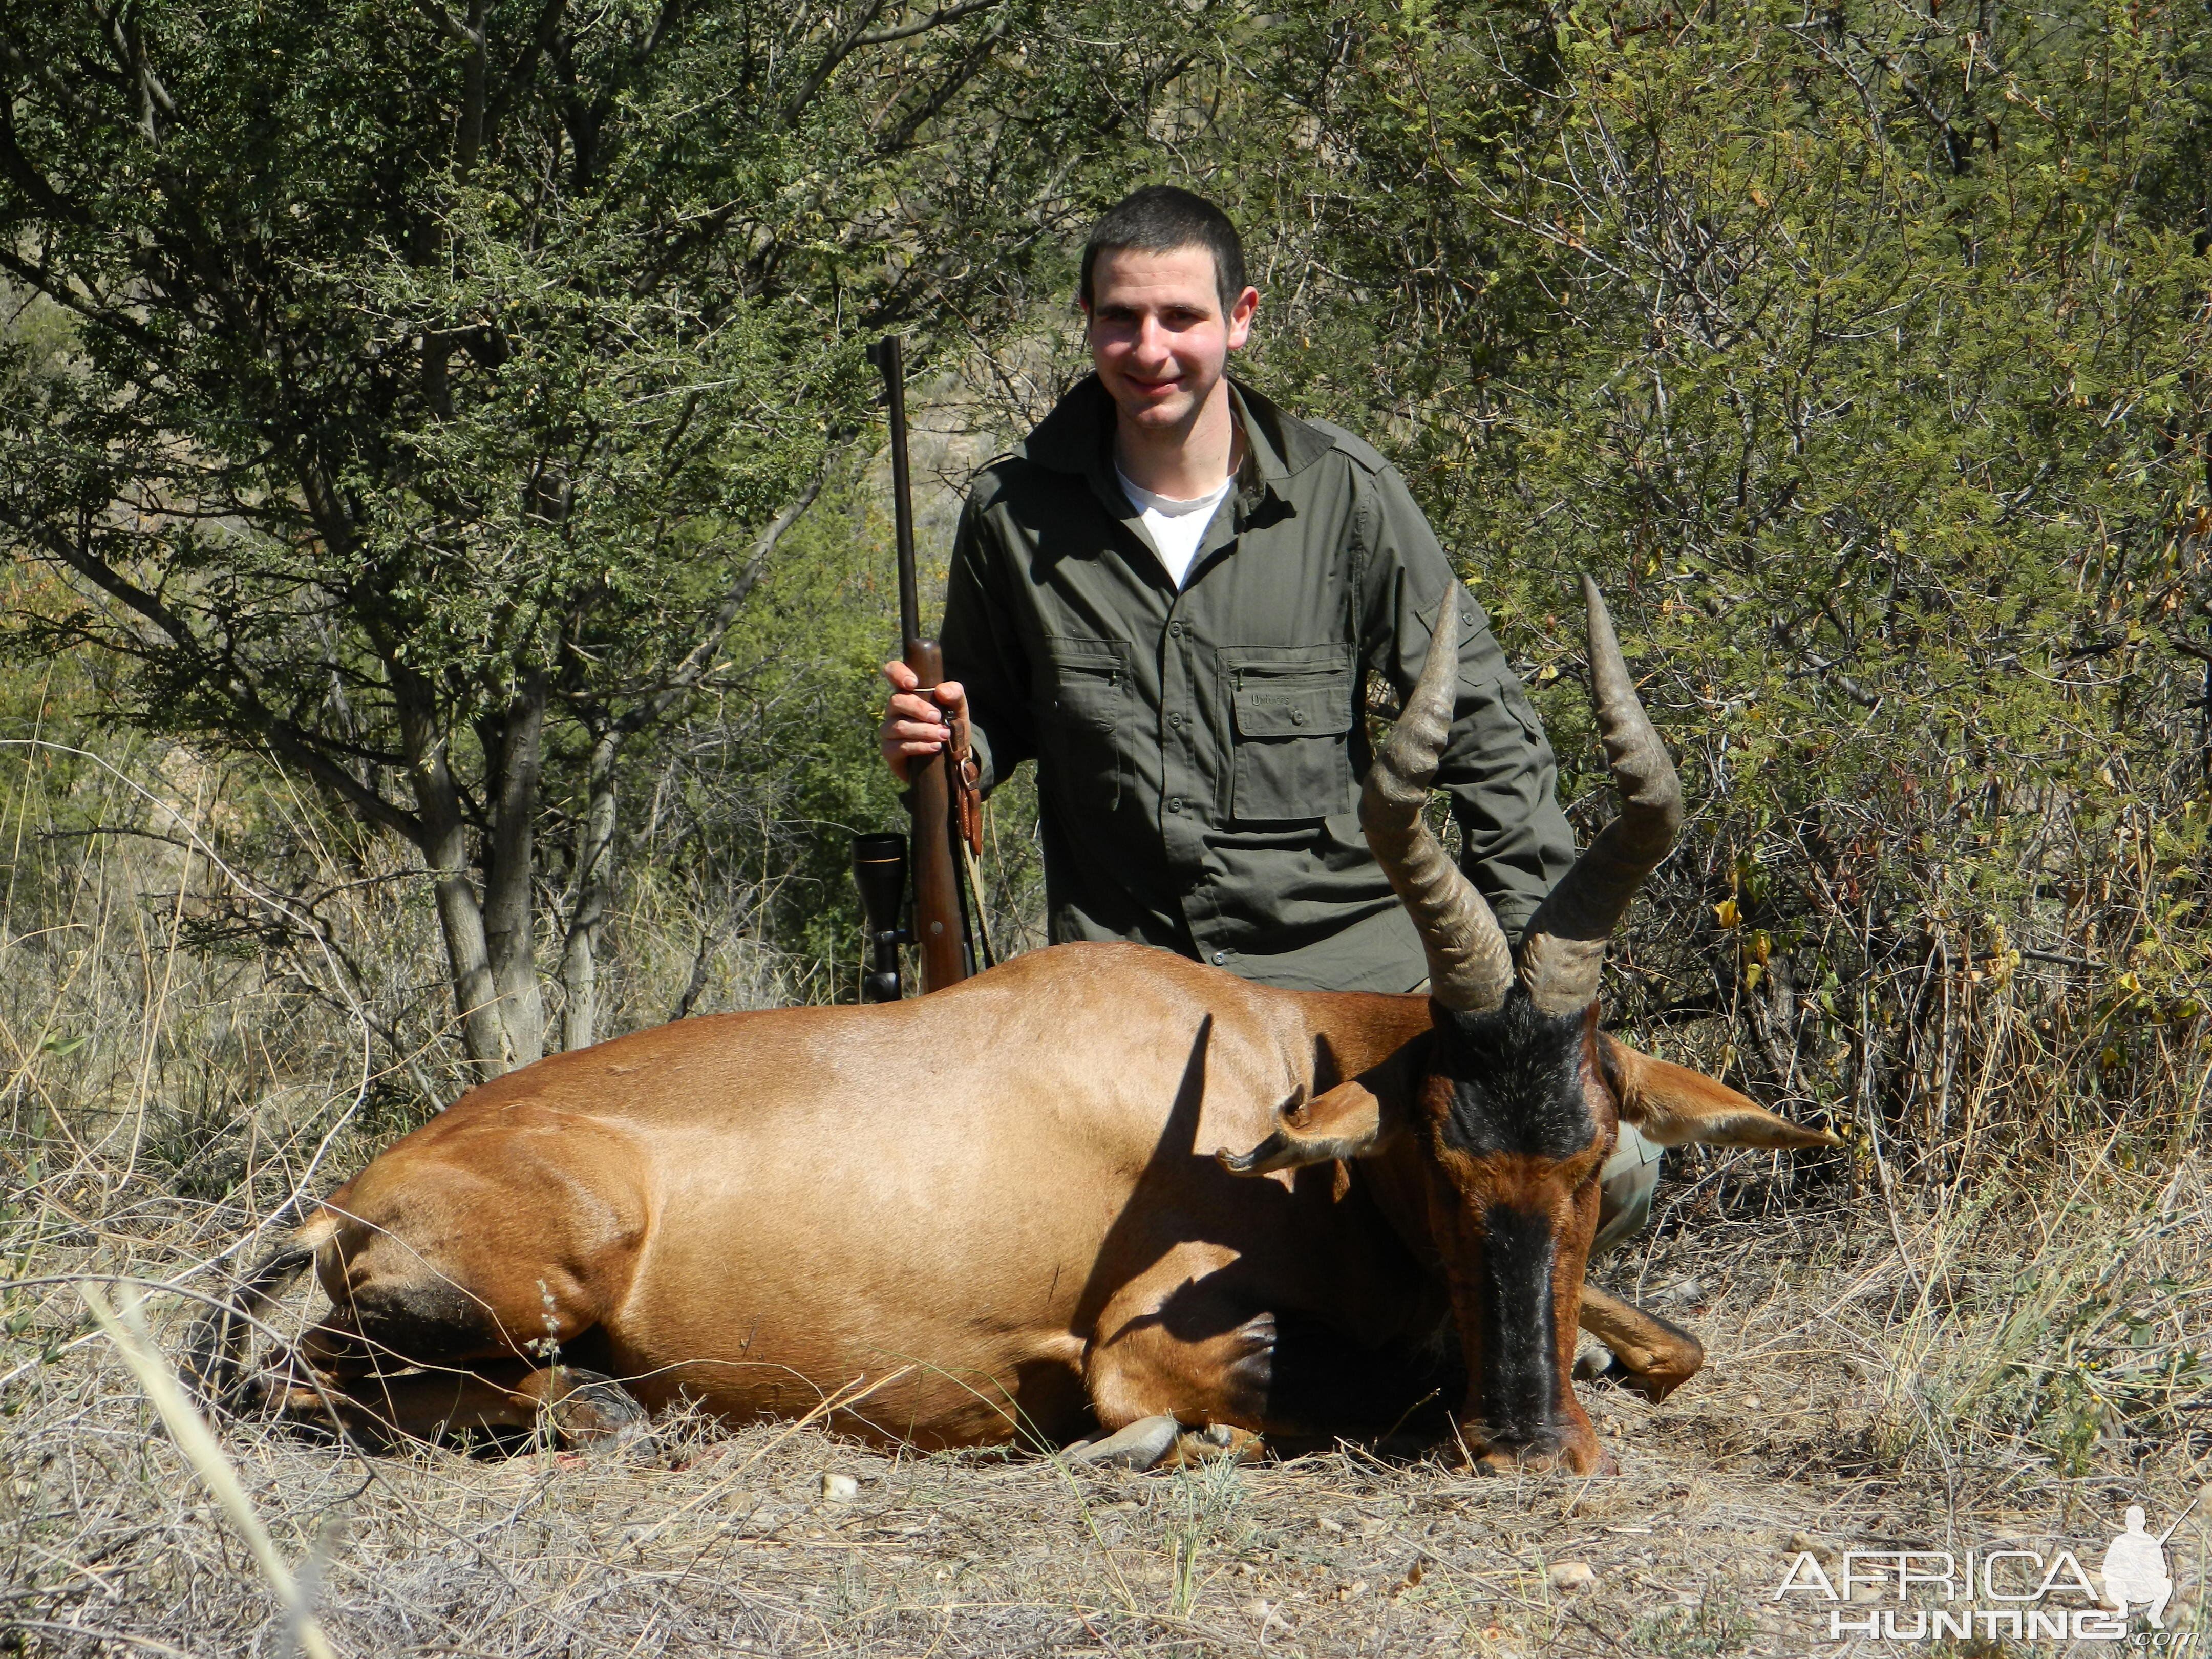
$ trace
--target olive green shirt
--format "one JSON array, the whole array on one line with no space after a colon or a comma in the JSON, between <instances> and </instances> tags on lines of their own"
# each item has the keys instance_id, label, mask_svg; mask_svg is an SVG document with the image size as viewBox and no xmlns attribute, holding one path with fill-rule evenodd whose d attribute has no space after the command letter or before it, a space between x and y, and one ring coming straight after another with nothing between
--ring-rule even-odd
<instances>
[{"instance_id":1,"label":"olive green shirt","mask_svg":"<svg viewBox=\"0 0 2212 1659\"><path fill-rule=\"evenodd\" d=\"M1112 469L1114 405L1094 376L1076 386L1013 455L987 467L972 488L956 542L942 640L947 675L965 684L985 788L1036 757L1050 938L1139 940L1212 962L1261 982L1300 988L1408 991L1427 971L1416 933L1367 847L1357 820L1358 785L1371 757L1364 713L1377 676L1402 699L1421 669L1437 606L1448 596L1462 608L1460 679L1454 726L1437 777L1462 830L1465 866L1512 938L1572 858L1571 833L1554 799L1554 759L1521 687L1400 477L1371 447L1329 424L1297 419L1232 382L1232 408L1247 444L1234 487L1216 510L1180 592L1168 576Z\"/></svg>"}]
</instances>

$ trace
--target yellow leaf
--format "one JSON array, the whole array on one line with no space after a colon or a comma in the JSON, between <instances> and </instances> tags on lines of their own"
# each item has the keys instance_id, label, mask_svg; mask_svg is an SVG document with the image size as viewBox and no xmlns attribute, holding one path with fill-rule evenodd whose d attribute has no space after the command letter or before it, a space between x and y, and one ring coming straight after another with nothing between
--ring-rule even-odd
<instances>
[{"instance_id":1,"label":"yellow leaf","mask_svg":"<svg viewBox=\"0 0 2212 1659\"><path fill-rule=\"evenodd\" d=\"M1739 911L1736 900L1732 896L1712 907L1718 924L1723 929L1735 927L1739 920Z\"/></svg>"}]
</instances>

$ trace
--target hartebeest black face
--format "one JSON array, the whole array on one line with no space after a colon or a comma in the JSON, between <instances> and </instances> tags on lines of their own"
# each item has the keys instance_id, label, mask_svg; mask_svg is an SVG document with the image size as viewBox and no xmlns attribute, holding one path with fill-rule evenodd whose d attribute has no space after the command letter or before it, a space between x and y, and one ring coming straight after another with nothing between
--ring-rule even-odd
<instances>
[{"instance_id":1,"label":"hartebeest black face","mask_svg":"<svg viewBox=\"0 0 2212 1659\"><path fill-rule=\"evenodd\" d=\"M1392 1158L1399 1166L1393 1189L1422 1194L1426 1230L1449 1291L1469 1378L1459 1426L1471 1454L1493 1468L1528 1461L1588 1472L1601 1462L1595 1435L1570 1383L1584 1267L1599 1207L1598 1175L1626 1116L1662 1146L1694 1139L1765 1146L1826 1144L1830 1137L1796 1128L1711 1080L1632 1054L1597 1035L1597 995L1603 951L1638 885L1670 848L1681 815L1679 783L1633 692L1600 596L1586 580L1594 701L1621 810L1541 903L1517 951L1510 948L1483 899L1447 856L1421 817L1457 698L1456 606L1444 603L1423 673L1363 790L1362 818L1370 845L1415 922L1431 966L1431 1031L1380 1067L1288 1109L1281 1127L1249 1156L1222 1158L1231 1170L1251 1175L1335 1158Z\"/></svg>"},{"instance_id":2,"label":"hartebeest black face","mask_svg":"<svg viewBox=\"0 0 2212 1659\"><path fill-rule=\"evenodd\" d=\"M1461 1413L1461 1435L1486 1462L1531 1457L1586 1468L1596 1461L1595 1439L1570 1383L1582 1271L1596 1222L1599 1169L1615 1143L1615 1105L1595 1074L1590 1019L1584 1014L1547 1014L1516 985L1498 1009L1478 1012L1434 1006L1428 1071L1412 1103L1413 1139L1425 1169L1429 1229L1438 1249L1466 1358L1469 1391Z\"/></svg>"},{"instance_id":3,"label":"hartebeest black face","mask_svg":"<svg viewBox=\"0 0 2212 1659\"><path fill-rule=\"evenodd\" d=\"M1437 1091L1439 1107L1435 1130L1441 1148L1478 1159L1511 1155L1547 1163L1573 1159L1609 1134L1609 1119L1594 1110L1585 1079L1590 1045L1585 1014L1540 1014L1525 994L1511 994L1498 1010L1474 1014L1437 1007L1431 1049L1431 1076L1448 1087Z\"/></svg>"}]
</instances>

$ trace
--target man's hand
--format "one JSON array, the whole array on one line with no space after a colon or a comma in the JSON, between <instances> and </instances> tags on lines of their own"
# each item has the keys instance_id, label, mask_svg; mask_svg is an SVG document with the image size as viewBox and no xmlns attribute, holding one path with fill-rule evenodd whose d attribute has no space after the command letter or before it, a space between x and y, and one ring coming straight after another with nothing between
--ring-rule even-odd
<instances>
[{"instance_id":1,"label":"man's hand","mask_svg":"<svg viewBox=\"0 0 2212 1659\"><path fill-rule=\"evenodd\" d=\"M903 662L895 660L884 664L883 674L893 689L879 732L880 750L886 764L902 784L908 783L909 762L937 754L944 750L953 722L964 726L969 717L963 687L957 682L944 681L927 692L920 691L917 674Z\"/></svg>"}]
</instances>

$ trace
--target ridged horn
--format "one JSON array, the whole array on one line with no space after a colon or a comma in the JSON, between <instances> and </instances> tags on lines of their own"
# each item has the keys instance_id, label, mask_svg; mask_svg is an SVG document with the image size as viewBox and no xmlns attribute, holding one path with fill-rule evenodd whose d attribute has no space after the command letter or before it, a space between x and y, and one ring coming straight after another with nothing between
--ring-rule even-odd
<instances>
[{"instance_id":1,"label":"ridged horn","mask_svg":"<svg viewBox=\"0 0 2212 1659\"><path fill-rule=\"evenodd\" d=\"M1605 947L1641 884L1670 851L1680 829L1683 805L1680 781L1637 696L1603 601L1595 582L1585 575L1582 583L1587 608L1593 699L1598 729L1621 808L1540 905L1522 939L1516 969L1539 1011L1553 1015L1578 1012L1595 999Z\"/></svg>"},{"instance_id":2,"label":"ridged horn","mask_svg":"<svg viewBox=\"0 0 2212 1659\"><path fill-rule=\"evenodd\" d=\"M1369 769L1361 794L1359 817L1369 845L1414 923L1429 964L1431 997L1446 1008L1486 1013L1502 1006L1513 980L1511 950L1492 911L1424 822L1423 813L1452 722L1458 679L1458 599L1455 589L1445 592L1423 670L1388 740Z\"/></svg>"}]
</instances>

